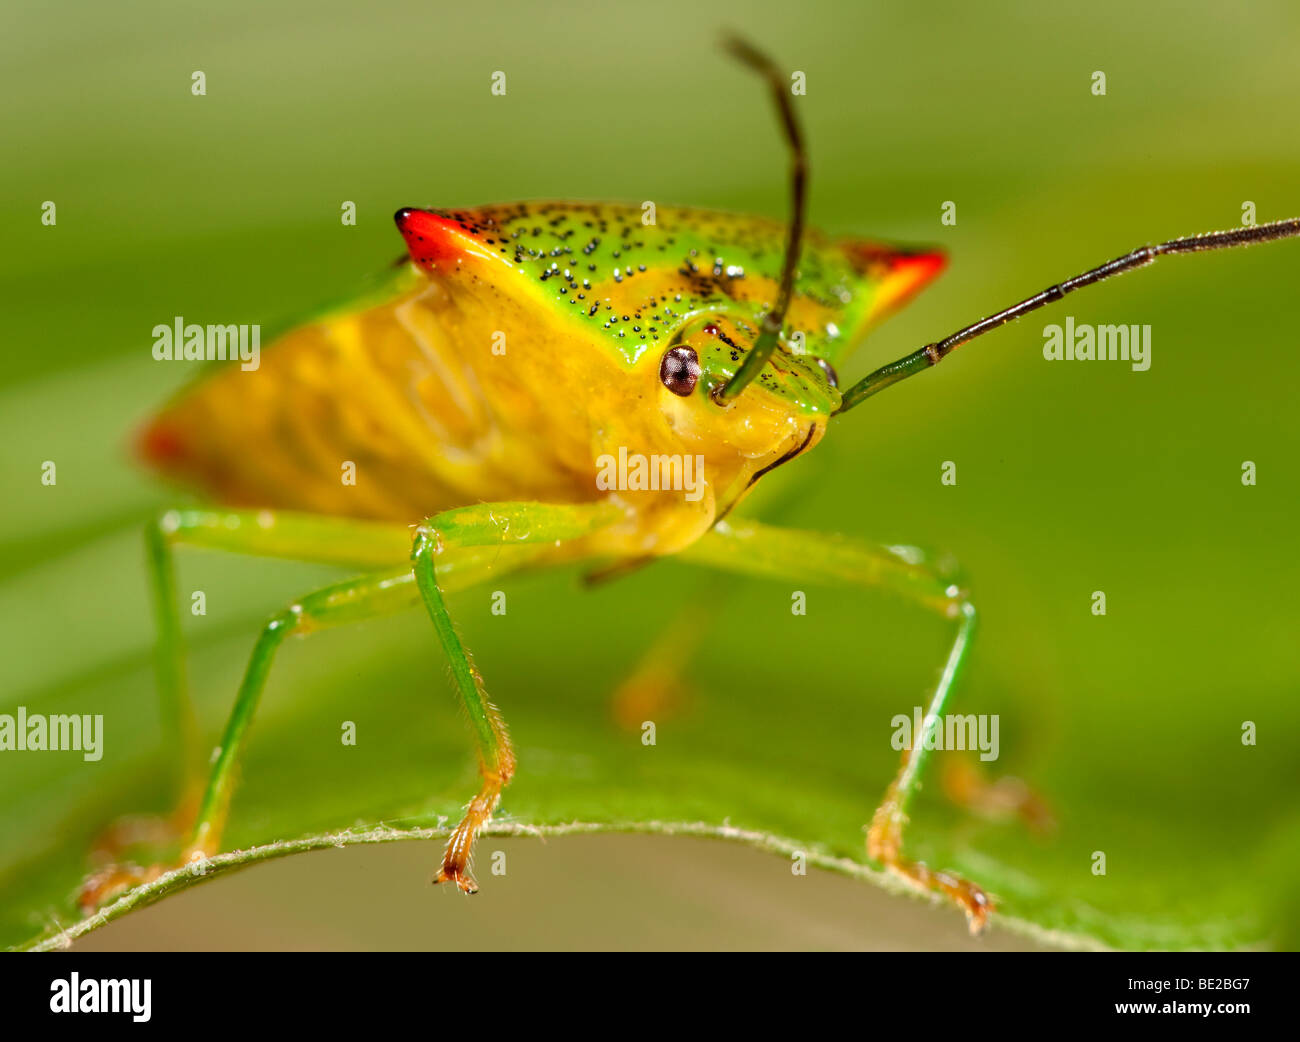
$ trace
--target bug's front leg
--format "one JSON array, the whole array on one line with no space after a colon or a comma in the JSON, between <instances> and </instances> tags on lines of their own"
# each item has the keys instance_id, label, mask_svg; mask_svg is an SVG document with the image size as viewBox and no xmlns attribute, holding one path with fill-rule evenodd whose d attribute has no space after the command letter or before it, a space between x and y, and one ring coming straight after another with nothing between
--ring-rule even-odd
<instances>
[{"instance_id":1,"label":"bug's front leg","mask_svg":"<svg viewBox=\"0 0 1300 1042\"><path fill-rule=\"evenodd\" d=\"M951 873L934 870L906 856L902 847L907 805L918 786L928 755L926 733L938 724L948 698L966 662L977 614L963 590L946 581L911 548L875 547L838 537L778 528L749 521L722 522L683 554L685 559L750 575L891 589L956 623L956 635L926 713L923 735L914 735L912 745L867 828L867 854L915 888L941 893L964 910L972 933L982 930L995 906L989 895L976 884Z\"/></svg>"},{"instance_id":2,"label":"bug's front leg","mask_svg":"<svg viewBox=\"0 0 1300 1042\"><path fill-rule=\"evenodd\" d=\"M560 544L586 536L621 519L621 510L608 504L556 505L533 503L498 503L458 508L435 516L416 529L411 556L417 586L451 666L453 677L467 711L477 746L482 784L449 840L435 882L453 882L464 893L475 893L478 887L470 874L469 864L476 835L498 807L502 791L514 775L515 759L503 717L488 697L483 679L456 631L446 606L436 564L449 549L528 542Z\"/></svg>"},{"instance_id":3,"label":"bug's front leg","mask_svg":"<svg viewBox=\"0 0 1300 1042\"><path fill-rule=\"evenodd\" d=\"M951 873L933 871L922 863L910 860L903 853L903 832L906 821L906 805L916 789L927 754L929 732L942 725L941 716L948 697L965 662L976 619L975 608L958 590L951 608L958 622L957 633L926 713L922 735L914 735L911 749L904 752L903 763L874 814L867 832L867 851L869 856L880 861L896 874L919 888L937 890L962 907L966 913L972 934L982 930L994 906L988 895L977 885Z\"/></svg>"}]
</instances>

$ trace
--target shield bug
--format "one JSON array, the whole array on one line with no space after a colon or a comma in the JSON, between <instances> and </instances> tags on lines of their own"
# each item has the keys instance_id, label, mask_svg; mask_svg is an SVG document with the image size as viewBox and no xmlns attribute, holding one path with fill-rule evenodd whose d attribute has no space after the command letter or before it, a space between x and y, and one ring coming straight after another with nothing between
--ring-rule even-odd
<instances>
[{"instance_id":1,"label":"shield bug","mask_svg":"<svg viewBox=\"0 0 1300 1042\"><path fill-rule=\"evenodd\" d=\"M277 649L287 637L411 608L426 610L472 724L482 781L446 845L437 879L474 893L469 864L476 834L496 808L517 767L504 720L451 620L445 594L507 571L581 560L599 561L607 576L673 554L731 572L831 580L894 590L952 622L956 633L925 716L927 731L939 720L966 661L977 615L967 594L914 553L733 520L730 511L765 475L815 448L830 424L877 393L936 365L957 347L1074 292L1170 255L1242 246L1300 235L1300 218L1204 234L1138 248L983 318L843 387L836 374L852 345L941 272L942 253L825 236L804 229L807 164L800 126L785 79L767 56L733 39L730 53L766 79L791 153L789 222L684 208L659 207L655 224L645 224L639 207L605 203L533 202L460 209L401 208L394 217L408 254L379 291L286 334L252 374L231 365L184 392L151 420L140 446L149 463L207 493L217 507L168 511L146 530L158 621L158 674L169 722L186 757L195 795L176 816L186 834L185 858L218 852L241 750ZM172 553L181 544L357 566L360 576L309 593L269 620L256 642L215 758L204 766L185 686ZM994 903L977 883L914 862L903 849L906 808L926 764L927 736L918 734L867 828L867 854L915 887L944 895L963 910L973 931L985 925ZM110 868L87 881L82 900L88 908L163 869ZM363 486L339 483L339 461L358 461L369 477ZM495 352L503 336L508 342L508 365Z\"/></svg>"}]
</instances>

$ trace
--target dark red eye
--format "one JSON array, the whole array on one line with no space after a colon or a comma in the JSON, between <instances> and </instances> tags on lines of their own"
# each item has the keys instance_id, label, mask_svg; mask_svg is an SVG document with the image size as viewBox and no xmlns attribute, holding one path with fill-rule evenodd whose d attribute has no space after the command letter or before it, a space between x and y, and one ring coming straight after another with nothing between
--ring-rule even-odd
<instances>
[{"instance_id":1,"label":"dark red eye","mask_svg":"<svg viewBox=\"0 0 1300 1042\"><path fill-rule=\"evenodd\" d=\"M826 376L831 387L838 388L838 379L836 371L828 362L821 358L816 358L817 363L823 371Z\"/></svg>"},{"instance_id":2,"label":"dark red eye","mask_svg":"<svg viewBox=\"0 0 1300 1042\"><path fill-rule=\"evenodd\" d=\"M684 397L689 396L696 387L701 371L696 352L691 347L677 346L666 352L661 362L660 373L661 383L676 395Z\"/></svg>"}]
</instances>

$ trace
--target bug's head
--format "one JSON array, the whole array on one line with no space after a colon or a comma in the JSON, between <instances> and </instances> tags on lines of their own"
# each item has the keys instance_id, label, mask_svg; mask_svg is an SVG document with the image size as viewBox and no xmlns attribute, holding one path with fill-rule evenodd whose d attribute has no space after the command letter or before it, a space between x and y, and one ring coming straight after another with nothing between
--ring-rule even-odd
<instances>
[{"instance_id":1,"label":"bug's head","mask_svg":"<svg viewBox=\"0 0 1300 1042\"><path fill-rule=\"evenodd\" d=\"M819 439L831 414L840 406L837 376L830 364L810 354L795 353L796 344L784 344L769 359L758 376L737 396L728 400L721 394L751 349L759 331L755 318L722 312L707 312L691 319L675 333L657 361L658 402L671 428L686 440L715 442L719 451L731 451L754 462L756 470L811 447Z\"/></svg>"}]
</instances>

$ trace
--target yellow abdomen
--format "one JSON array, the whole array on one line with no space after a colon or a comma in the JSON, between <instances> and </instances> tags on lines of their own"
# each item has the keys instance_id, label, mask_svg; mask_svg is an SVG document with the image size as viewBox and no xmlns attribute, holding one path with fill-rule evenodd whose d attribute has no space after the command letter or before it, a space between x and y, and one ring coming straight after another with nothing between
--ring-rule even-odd
<instances>
[{"instance_id":1,"label":"yellow abdomen","mask_svg":"<svg viewBox=\"0 0 1300 1042\"><path fill-rule=\"evenodd\" d=\"M147 428L141 448L147 460L167 474L198 487L224 503L413 522L444 509L481 501L534 499L553 503L595 499L588 420L529 384L531 366L521 365L526 344L506 342L462 301L453 301L440 284L421 278L405 293L377 307L327 318L294 330L261 354L259 369L246 372L231 364L195 385L164 409Z\"/></svg>"}]
</instances>

